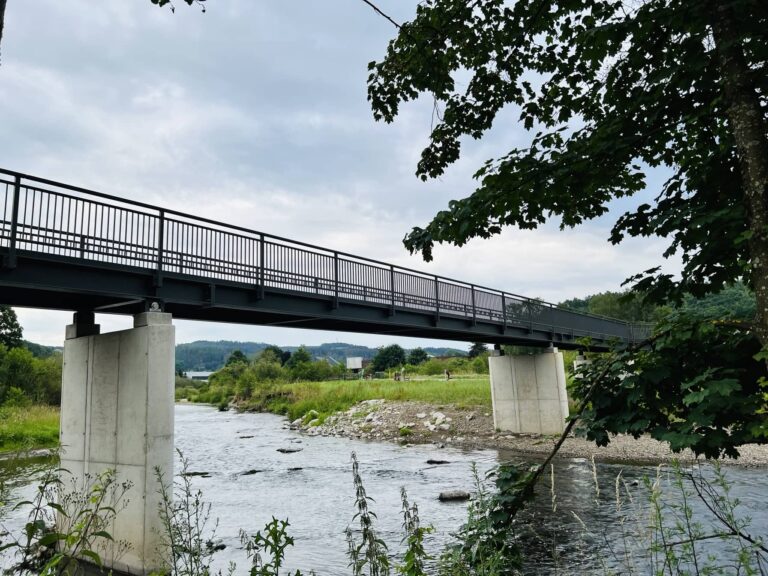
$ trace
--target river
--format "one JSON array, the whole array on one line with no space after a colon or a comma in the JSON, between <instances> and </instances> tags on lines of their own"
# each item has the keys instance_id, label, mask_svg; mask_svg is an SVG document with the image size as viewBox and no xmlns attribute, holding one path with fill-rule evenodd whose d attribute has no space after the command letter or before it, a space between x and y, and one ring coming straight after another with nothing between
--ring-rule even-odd
<instances>
[{"instance_id":1,"label":"river","mask_svg":"<svg viewBox=\"0 0 768 576\"><path fill-rule=\"evenodd\" d=\"M240 529L253 533L274 517L290 520L289 532L296 544L288 550L286 568L326 575L349 574L344 529L353 523L355 513L350 454L356 452L367 493L375 499L370 508L378 515L376 527L393 554L401 549L400 487L405 486L410 500L418 504L422 524L436 527L427 537L426 548L436 557L466 518L466 503L441 503L436 498L442 490L473 490L472 462L482 475L501 461L515 459L515 455L491 450L469 451L425 445L403 446L326 437L308 437L285 428L283 417L267 414L221 412L206 406L176 405L176 445L189 460L192 472L206 472L208 476L194 476L193 483L211 504L212 517L218 518L217 536L227 547L217 555L216 566L223 568L230 560L238 563L243 574L247 563L238 536ZM624 548L625 536L639 525L633 520L622 523L622 517L637 518L631 509L648 510L644 477L656 477L657 469L646 466L598 464L594 470L591 462L580 459L559 460L554 469L554 500L551 493L552 478L547 476L529 513L535 530L520 530L528 560L526 574L602 574L601 558L615 568ZM726 468L734 496L739 498L752 520L751 534L768 536L768 469ZM34 492L34 482L43 464L37 459L18 469L11 485L11 500L28 499ZM21 514L6 507L0 514L6 527L17 531L24 522ZM616 495L617 475L622 490L621 511L617 513ZM626 548L637 551L648 545L646 541L631 541ZM724 556L725 550L709 541L707 551ZM703 505L695 499L691 501L695 512L704 512ZM429 465L427 459L447 460L449 464ZM298 452L280 453L277 448L302 448ZM668 484L670 474L664 470L662 480ZM705 474L712 475L711 467L705 467ZM641 561L637 573L644 573ZM597 475L599 491L594 488Z\"/></svg>"}]
</instances>

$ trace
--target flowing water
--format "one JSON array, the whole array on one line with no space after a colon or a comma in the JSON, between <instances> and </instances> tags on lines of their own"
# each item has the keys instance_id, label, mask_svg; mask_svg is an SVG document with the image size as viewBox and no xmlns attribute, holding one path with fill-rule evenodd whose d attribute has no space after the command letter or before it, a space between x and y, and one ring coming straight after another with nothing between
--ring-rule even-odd
<instances>
[{"instance_id":1,"label":"flowing water","mask_svg":"<svg viewBox=\"0 0 768 576\"><path fill-rule=\"evenodd\" d=\"M240 529L253 533L274 517L290 520L289 534L295 539L295 546L288 549L286 569L314 570L319 575L349 574L344 529L352 524L355 511L350 454L356 452L367 493L375 499L370 508L378 515L376 527L393 554L402 548L400 488L405 486L410 500L418 504L422 524L436 527L426 540L427 550L436 557L466 518L466 503L440 503L436 496L444 490L473 490L472 462L482 475L501 461L516 457L493 450L469 451L425 445L410 447L337 438L308 437L284 428L285 420L275 415L223 413L206 406L180 405L176 407L176 445L189 460L191 472L207 473L192 480L212 506L212 517L218 518L217 536L227 547L217 555L217 566L223 568L232 559L246 573L247 562L238 537ZM643 477L656 477L657 468L642 466L598 464L595 470L587 460L568 459L557 462L553 477L547 477L538 490L537 499L529 514L535 517L536 531L523 531L529 574L602 574L597 557L607 558L609 564L615 565L614 555L620 556L625 536L636 525L621 525L616 510L616 477L620 478L623 512L634 506L647 509ZM741 500L752 519L751 533L768 535L768 469L727 468L734 495ZM42 463L33 460L13 473L11 501L31 497ZM20 512L7 508L0 513L6 527L16 531L24 522ZM427 459L448 460L449 464L429 465ZM277 448L302 448L298 452L280 453ZM704 510L699 502L693 501L694 508ZM555 498L549 490L553 481Z\"/></svg>"}]
</instances>

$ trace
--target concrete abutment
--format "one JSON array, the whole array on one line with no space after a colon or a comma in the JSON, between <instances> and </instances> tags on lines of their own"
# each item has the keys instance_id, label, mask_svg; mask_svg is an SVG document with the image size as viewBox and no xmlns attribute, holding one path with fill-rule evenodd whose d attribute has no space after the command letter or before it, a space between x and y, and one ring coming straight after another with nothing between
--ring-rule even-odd
<instances>
[{"instance_id":1,"label":"concrete abutment","mask_svg":"<svg viewBox=\"0 0 768 576\"><path fill-rule=\"evenodd\" d=\"M562 433L566 424L565 420L569 415L563 354L554 348L539 354L531 355L501 355L489 357L490 380L492 395L494 427L499 430L517 433L542 434L550 435Z\"/></svg>"},{"instance_id":2,"label":"concrete abutment","mask_svg":"<svg viewBox=\"0 0 768 576\"><path fill-rule=\"evenodd\" d=\"M113 544L99 551L103 565L119 572L134 575L146 575L167 565L159 513L159 486L155 471L159 468L167 482L172 482L174 455L174 400L175 336L170 313L146 312L135 316L133 329L101 334L91 314L76 313L74 325L68 326L64 352L60 439L62 447L61 467L67 471L62 479L65 491L70 485L83 486L105 470L114 470L117 483L130 482L130 487L124 497L125 505L108 531L116 542L126 541L131 547L121 555Z\"/></svg>"}]
</instances>

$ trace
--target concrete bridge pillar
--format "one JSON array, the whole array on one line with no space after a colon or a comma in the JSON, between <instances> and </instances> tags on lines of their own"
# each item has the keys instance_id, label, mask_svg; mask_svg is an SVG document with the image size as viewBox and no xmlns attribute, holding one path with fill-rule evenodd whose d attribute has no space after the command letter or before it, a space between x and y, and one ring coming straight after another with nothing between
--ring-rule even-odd
<instances>
[{"instance_id":1,"label":"concrete bridge pillar","mask_svg":"<svg viewBox=\"0 0 768 576\"><path fill-rule=\"evenodd\" d=\"M534 355L489 356L489 363L493 406L494 428L516 433L553 434L561 434L565 427L565 420L569 414L563 356L555 347L545 352Z\"/></svg>"},{"instance_id":2,"label":"concrete bridge pillar","mask_svg":"<svg viewBox=\"0 0 768 576\"><path fill-rule=\"evenodd\" d=\"M126 541L131 547L121 556L114 545L104 542L105 548L98 551L105 566L130 575L145 575L166 565L158 511L159 498L155 467L159 467L168 482L173 479L175 336L170 313L148 312L134 316L134 328L101 335L92 314L76 314L74 324L68 327L64 350L60 438L62 447L61 467L71 472L62 476L65 491L75 480L79 486L106 469L114 469L117 482L130 482L131 487L126 494L127 507L119 513L109 532L116 542Z\"/></svg>"}]
</instances>

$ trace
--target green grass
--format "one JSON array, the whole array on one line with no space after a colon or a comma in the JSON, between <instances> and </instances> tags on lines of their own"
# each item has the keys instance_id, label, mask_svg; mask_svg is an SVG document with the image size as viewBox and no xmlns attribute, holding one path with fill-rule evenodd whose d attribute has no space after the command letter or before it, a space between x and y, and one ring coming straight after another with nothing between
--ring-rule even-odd
<instances>
[{"instance_id":1,"label":"green grass","mask_svg":"<svg viewBox=\"0 0 768 576\"><path fill-rule=\"evenodd\" d=\"M292 420L302 417L311 410L317 411L321 422L329 415L335 412L344 411L360 401L372 399L383 399L397 401L416 401L439 405L451 404L460 408L480 407L491 409L491 396L488 376L477 376L447 381L439 379L414 380L403 382L389 380L306 382L286 384L277 384L267 387L256 387L250 400L246 403L246 407L278 413L285 414Z\"/></svg>"},{"instance_id":2,"label":"green grass","mask_svg":"<svg viewBox=\"0 0 768 576\"><path fill-rule=\"evenodd\" d=\"M55 447L59 440L59 408L50 406L31 406L27 407L0 407L0 452L11 452L28 449L46 448Z\"/></svg>"}]
</instances>

